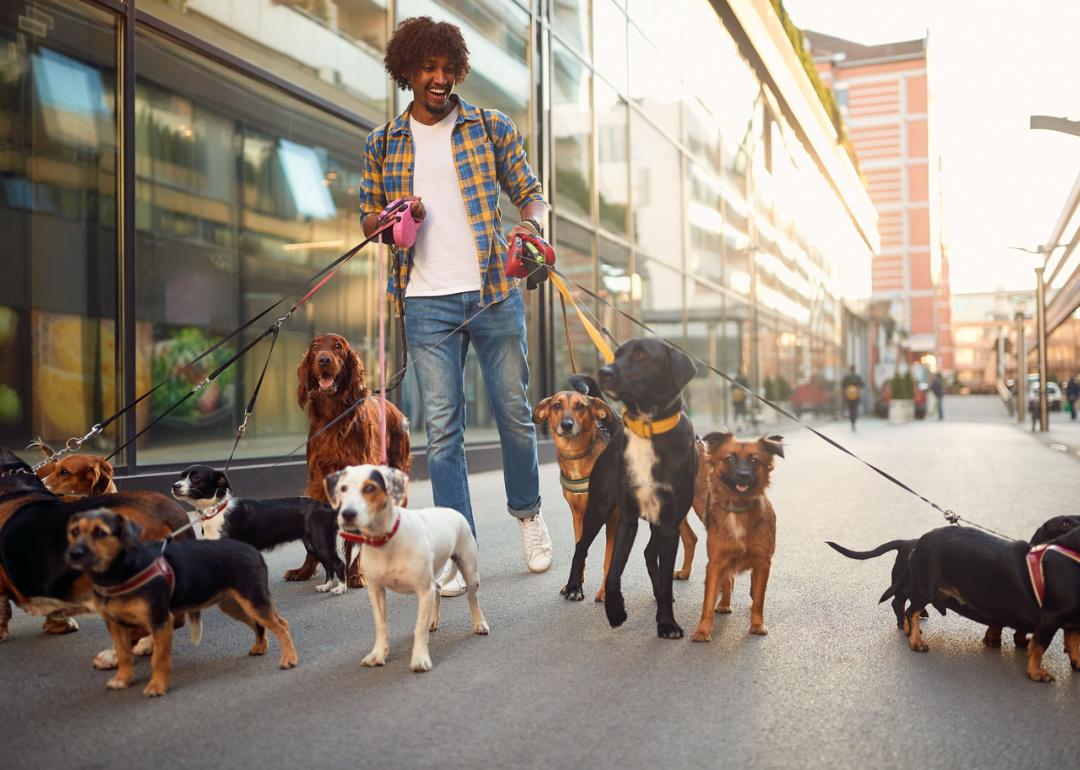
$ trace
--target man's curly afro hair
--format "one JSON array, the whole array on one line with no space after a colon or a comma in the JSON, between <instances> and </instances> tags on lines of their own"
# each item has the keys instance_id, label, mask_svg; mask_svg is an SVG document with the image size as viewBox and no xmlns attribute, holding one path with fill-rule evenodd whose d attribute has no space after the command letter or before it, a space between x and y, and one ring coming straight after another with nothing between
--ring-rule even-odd
<instances>
[{"instance_id":1,"label":"man's curly afro hair","mask_svg":"<svg viewBox=\"0 0 1080 770\"><path fill-rule=\"evenodd\" d=\"M463 83L469 71L469 52L459 27L447 22L436 22L429 16L407 18L399 24L387 45L384 61L386 70L401 90L409 90L411 77L421 65L425 58L433 56L444 56L457 65L455 84Z\"/></svg>"}]
</instances>

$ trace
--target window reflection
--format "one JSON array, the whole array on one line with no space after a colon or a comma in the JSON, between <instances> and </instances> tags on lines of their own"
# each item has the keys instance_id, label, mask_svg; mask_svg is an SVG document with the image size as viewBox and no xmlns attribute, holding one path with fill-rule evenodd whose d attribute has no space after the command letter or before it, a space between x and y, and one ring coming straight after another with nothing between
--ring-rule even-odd
<instances>
[{"instance_id":1,"label":"window reflection","mask_svg":"<svg viewBox=\"0 0 1080 770\"><path fill-rule=\"evenodd\" d=\"M654 46L635 28L630 29L630 97L635 106L642 110L668 137L675 139L680 135L680 99L681 85L678 77L668 66Z\"/></svg>"},{"instance_id":2,"label":"window reflection","mask_svg":"<svg viewBox=\"0 0 1080 770\"><path fill-rule=\"evenodd\" d=\"M553 31L574 50L581 53L586 59L590 58L591 47L590 42L590 0L552 0L550 7L550 18Z\"/></svg>"},{"instance_id":3,"label":"window reflection","mask_svg":"<svg viewBox=\"0 0 1080 770\"><path fill-rule=\"evenodd\" d=\"M556 177L555 203L561 213L576 214L588 219L591 213L591 143L590 74L588 69L562 45L556 42L552 46L554 57L552 64L552 120Z\"/></svg>"},{"instance_id":4,"label":"window reflection","mask_svg":"<svg viewBox=\"0 0 1080 770\"><path fill-rule=\"evenodd\" d=\"M567 351L566 338L568 328L577 370L595 376L598 368L597 351L573 308L567 306L567 319L564 327L562 305L556 300L554 337L555 385L557 389L565 388L565 375L573 371ZM595 292L594 271L594 262L592 254L592 235L590 231L560 217L556 223L556 245L559 269L578 284ZM597 302L583 293L575 291L575 299L584 310L595 315L597 311Z\"/></svg>"},{"instance_id":5,"label":"window reflection","mask_svg":"<svg viewBox=\"0 0 1080 770\"><path fill-rule=\"evenodd\" d=\"M87 7L38 2L31 17L22 3L0 6L0 166L0 231L3 235L3 278L0 282L0 444L19 450L37 435L59 447L68 437L84 435L93 423L119 408L116 272L117 235L116 50L117 29L113 17ZM108 454L115 446L117 424L88 443L88 450ZM137 409L137 419L145 423L148 411ZM48 26L34 26L42 19L49 19Z\"/></svg>"},{"instance_id":6,"label":"window reflection","mask_svg":"<svg viewBox=\"0 0 1080 770\"><path fill-rule=\"evenodd\" d=\"M625 92L627 85L627 21L624 12L619 9L612 0L595 0L596 15L595 26L595 63L598 73L602 76L620 92Z\"/></svg>"},{"instance_id":7,"label":"window reflection","mask_svg":"<svg viewBox=\"0 0 1080 770\"><path fill-rule=\"evenodd\" d=\"M674 265L682 266L682 196L680 175L681 155L678 149L658 131L635 112L632 117L634 194L633 199L634 234L638 245L652 256Z\"/></svg>"},{"instance_id":8,"label":"window reflection","mask_svg":"<svg viewBox=\"0 0 1080 770\"><path fill-rule=\"evenodd\" d=\"M628 109L626 104L610 87L598 80L595 84L595 105L598 127L597 145L599 176L598 185L600 226L625 237L627 227L629 174L628 165L627 136Z\"/></svg>"}]
</instances>

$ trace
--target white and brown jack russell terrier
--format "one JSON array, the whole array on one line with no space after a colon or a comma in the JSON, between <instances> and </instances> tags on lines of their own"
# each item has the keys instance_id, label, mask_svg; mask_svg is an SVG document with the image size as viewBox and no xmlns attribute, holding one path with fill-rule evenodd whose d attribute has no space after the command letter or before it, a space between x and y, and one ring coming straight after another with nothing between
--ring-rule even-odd
<instances>
[{"instance_id":1,"label":"white and brown jack russell terrier","mask_svg":"<svg viewBox=\"0 0 1080 770\"><path fill-rule=\"evenodd\" d=\"M339 531L344 539L363 544L363 567L376 628L376 639L372 650L361 662L366 666L383 666L389 650L388 640L386 590L417 595L418 609L410 669L415 672L429 671L432 666L428 645L429 632L436 630L439 622L440 588L438 580L448 560L454 565L446 579L452 579L458 570L465 581L474 634L489 634L489 626L479 606L476 595L479 583L477 546L464 516L455 510L435 507L416 510L403 508L408 478L402 471L385 466L360 465L347 467L326 477L324 482L328 498L338 514Z\"/></svg>"}]
</instances>

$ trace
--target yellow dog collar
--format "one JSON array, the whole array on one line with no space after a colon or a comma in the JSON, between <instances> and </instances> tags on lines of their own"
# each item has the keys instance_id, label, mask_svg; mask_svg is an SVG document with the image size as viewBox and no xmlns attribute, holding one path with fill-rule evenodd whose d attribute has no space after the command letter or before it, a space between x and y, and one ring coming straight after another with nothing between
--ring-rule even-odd
<instances>
[{"instance_id":1,"label":"yellow dog collar","mask_svg":"<svg viewBox=\"0 0 1080 770\"><path fill-rule=\"evenodd\" d=\"M663 434L672 430L677 426L682 416L681 411L660 420L651 420L645 417L637 418L630 417L628 410L624 409L621 414L626 428L639 437L648 439L655 435Z\"/></svg>"}]
</instances>

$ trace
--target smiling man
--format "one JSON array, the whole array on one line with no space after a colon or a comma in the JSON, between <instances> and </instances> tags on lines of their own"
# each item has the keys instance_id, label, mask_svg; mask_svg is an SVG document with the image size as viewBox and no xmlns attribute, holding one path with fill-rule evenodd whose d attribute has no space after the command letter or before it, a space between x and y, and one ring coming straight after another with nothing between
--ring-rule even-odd
<instances>
[{"instance_id":1,"label":"smiling man","mask_svg":"<svg viewBox=\"0 0 1080 770\"><path fill-rule=\"evenodd\" d=\"M385 67L400 89L412 92L412 101L401 114L369 135L365 146L360 201L365 233L370 235L388 202L409 198L414 218L423 221L414 248L399 250L389 291L396 297L402 291L406 336L425 412L428 459L435 505L461 511L475 534L464 454L465 407L464 366L470 344L477 354L490 406L499 430L508 512L520 522L525 560L532 572L545 572L551 564L551 541L541 513L535 428L527 398L529 376L524 309L518 286L506 275L506 250L498 204L500 189L505 191L518 209L521 221L509 233L542 234L547 208L540 185L527 161L520 133L505 113L474 107L452 92L469 73L469 52L458 26L419 16L402 21L386 46ZM465 592L460 577L442 589L444 597Z\"/></svg>"}]
</instances>

